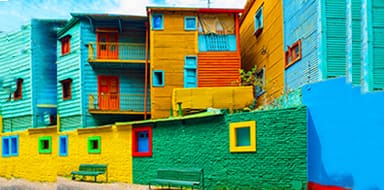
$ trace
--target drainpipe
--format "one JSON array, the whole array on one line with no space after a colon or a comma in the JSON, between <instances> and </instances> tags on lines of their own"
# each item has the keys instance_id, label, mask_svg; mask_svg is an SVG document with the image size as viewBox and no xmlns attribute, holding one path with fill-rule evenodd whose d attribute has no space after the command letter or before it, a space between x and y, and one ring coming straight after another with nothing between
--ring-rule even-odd
<instances>
[{"instance_id":1,"label":"drainpipe","mask_svg":"<svg viewBox=\"0 0 384 190\"><path fill-rule=\"evenodd\" d=\"M144 95L144 120L148 119L147 118L147 108L148 84L148 56L149 42L148 37L149 39L149 31L148 22L145 22L146 32L146 43L145 60L145 74Z\"/></svg>"},{"instance_id":2,"label":"drainpipe","mask_svg":"<svg viewBox=\"0 0 384 190\"><path fill-rule=\"evenodd\" d=\"M182 109L182 102L177 102L178 106L178 116L181 116L179 117L183 116Z\"/></svg>"}]
</instances>

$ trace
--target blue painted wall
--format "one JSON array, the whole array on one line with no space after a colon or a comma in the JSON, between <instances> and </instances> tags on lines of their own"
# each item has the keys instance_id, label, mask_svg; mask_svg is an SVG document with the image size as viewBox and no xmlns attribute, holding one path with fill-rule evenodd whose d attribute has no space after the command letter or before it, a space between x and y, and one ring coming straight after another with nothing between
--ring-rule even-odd
<instances>
[{"instance_id":1,"label":"blue painted wall","mask_svg":"<svg viewBox=\"0 0 384 190\"><path fill-rule=\"evenodd\" d=\"M287 46L292 46L297 40L302 39L302 59L285 70L285 86L287 90L291 90L312 82L319 81L321 77L320 74L321 69L320 67L321 61L320 56L320 51L319 47L321 42L320 40L321 36L320 23L319 21L320 15L319 9L320 5L320 0L298 2L297 0L284 0L283 2L284 12L283 10L284 18L284 43L285 51L287 51Z\"/></svg>"},{"instance_id":2,"label":"blue painted wall","mask_svg":"<svg viewBox=\"0 0 384 190\"><path fill-rule=\"evenodd\" d=\"M383 137L384 131L383 124L384 92L361 94L361 89L345 83L346 78L339 78L304 86L302 90L303 104L307 106L308 110L308 180L325 185L334 185L346 187L351 187L358 190L363 189L380 189L384 188L384 163L383 165L384 155L383 149L384 145Z\"/></svg>"}]
</instances>

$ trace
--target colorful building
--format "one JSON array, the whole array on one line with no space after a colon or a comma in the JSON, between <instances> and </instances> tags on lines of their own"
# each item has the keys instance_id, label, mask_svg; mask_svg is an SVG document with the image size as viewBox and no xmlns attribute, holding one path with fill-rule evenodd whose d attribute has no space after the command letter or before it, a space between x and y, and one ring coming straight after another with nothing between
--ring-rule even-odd
<instances>
[{"instance_id":1,"label":"colorful building","mask_svg":"<svg viewBox=\"0 0 384 190\"><path fill-rule=\"evenodd\" d=\"M258 0L248 0L245 6L245 10L240 20L241 51L242 69L248 71L255 67L257 68L256 76L262 82L262 87L255 89L255 95L258 97L257 102L258 105L265 105L270 103L275 99L281 96L284 91L284 64L283 29L283 17L282 0L276 0L260 1Z\"/></svg>"},{"instance_id":2,"label":"colorful building","mask_svg":"<svg viewBox=\"0 0 384 190\"><path fill-rule=\"evenodd\" d=\"M147 9L150 22L150 44L151 90L151 110L152 118L160 118L169 117L172 106L171 101L172 92L174 88L216 87L231 86L235 86L236 82L239 78L240 60L239 35L239 14L243 10L233 9L215 9L193 8L177 8L149 7Z\"/></svg>"},{"instance_id":3,"label":"colorful building","mask_svg":"<svg viewBox=\"0 0 384 190\"><path fill-rule=\"evenodd\" d=\"M146 24L147 18L142 16L113 15L101 14L72 14L72 18L63 29L58 32L57 67L58 114L60 117L61 126L60 131L72 130L78 128L85 128L99 126L113 123L118 121L141 120L150 116L150 104L149 87L147 87L148 77L146 78L148 63L147 51L148 47L148 39L146 35Z\"/></svg>"},{"instance_id":4,"label":"colorful building","mask_svg":"<svg viewBox=\"0 0 384 190\"><path fill-rule=\"evenodd\" d=\"M39 128L54 125L56 125L56 99L57 95L56 90L56 56L55 52L56 48L56 33L58 28L65 24L65 21L55 20L45 20L33 19L26 25L22 26L20 30L0 35L0 59L3 65L0 69L1 84L0 95L0 107L3 120L3 125L2 132L6 132L21 131L30 128Z\"/></svg>"}]
</instances>

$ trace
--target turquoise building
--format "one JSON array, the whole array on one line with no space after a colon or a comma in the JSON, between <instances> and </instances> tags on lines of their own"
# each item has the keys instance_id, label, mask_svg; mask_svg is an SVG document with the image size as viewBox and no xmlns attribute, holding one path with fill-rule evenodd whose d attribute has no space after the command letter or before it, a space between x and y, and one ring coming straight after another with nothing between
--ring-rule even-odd
<instances>
[{"instance_id":1,"label":"turquoise building","mask_svg":"<svg viewBox=\"0 0 384 190\"><path fill-rule=\"evenodd\" d=\"M52 125L56 125L56 107L57 109L56 99L57 95L56 90L56 51L57 29L65 24L65 21L57 20L45 20L33 19L27 24L22 26L20 30L0 35L0 59L2 63L0 70L1 83L0 94L0 102L3 120L3 132L8 132L24 130L28 128L38 128Z\"/></svg>"},{"instance_id":2,"label":"turquoise building","mask_svg":"<svg viewBox=\"0 0 384 190\"><path fill-rule=\"evenodd\" d=\"M150 97L148 83L149 77L145 70L149 68L149 59L147 51L146 25L147 17L141 16L114 15L102 14L71 14L72 18L63 29L58 32L57 51L57 88L58 114L60 118L61 131L105 125L120 121L138 120L150 117Z\"/></svg>"}]
</instances>

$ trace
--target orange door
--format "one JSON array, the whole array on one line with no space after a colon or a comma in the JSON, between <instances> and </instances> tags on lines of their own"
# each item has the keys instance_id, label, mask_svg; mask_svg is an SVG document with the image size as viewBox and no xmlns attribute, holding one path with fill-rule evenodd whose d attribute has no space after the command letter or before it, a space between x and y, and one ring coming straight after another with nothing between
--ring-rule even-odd
<instances>
[{"instance_id":1,"label":"orange door","mask_svg":"<svg viewBox=\"0 0 384 190\"><path fill-rule=\"evenodd\" d=\"M99 59L118 59L118 33L114 32L109 33L105 32L100 32L98 33L97 34L97 54Z\"/></svg>"},{"instance_id":2,"label":"orange door","mask_svg":"<svg viewBox=\"0 0 384 190\"><path fill-rule=\"evenodd\" d=\"M104 110L115 111L119 110L120 105L119 88L119 78L116 76L99 76L98 79L99 86L98 97L99 95L98 101L100 110Z\"/></svg>"}]
</instances>

